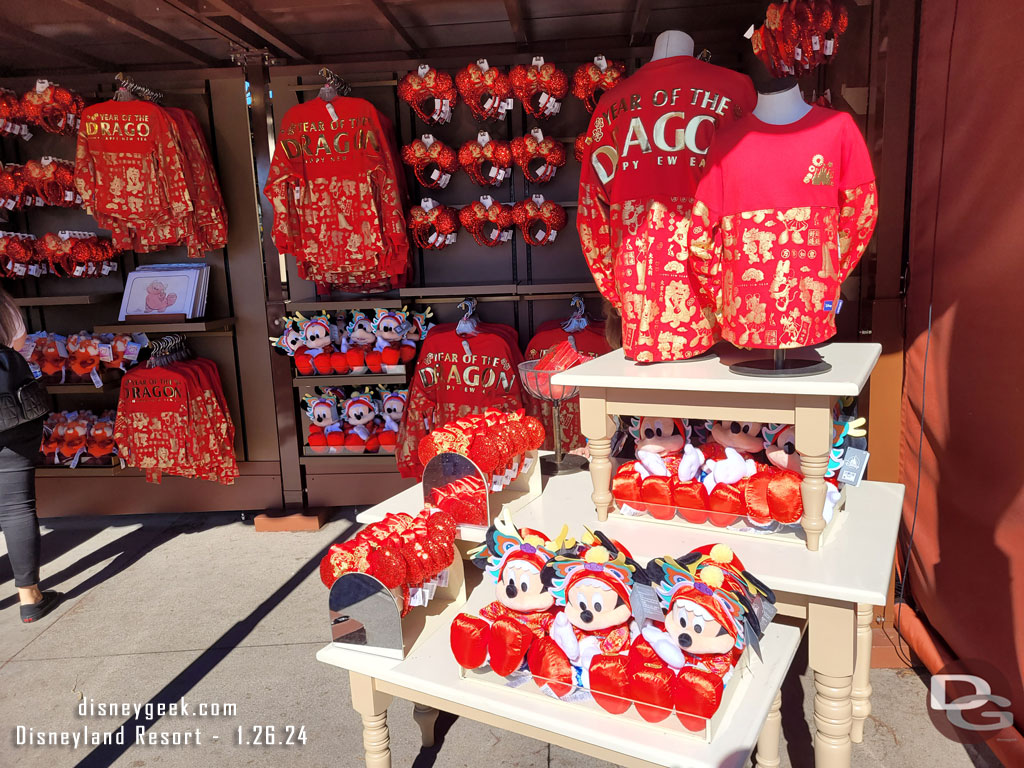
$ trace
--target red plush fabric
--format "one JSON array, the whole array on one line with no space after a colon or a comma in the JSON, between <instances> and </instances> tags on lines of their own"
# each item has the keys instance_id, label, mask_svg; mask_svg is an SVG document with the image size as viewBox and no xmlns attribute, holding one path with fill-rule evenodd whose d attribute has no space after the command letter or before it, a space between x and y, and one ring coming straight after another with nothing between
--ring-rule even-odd
<instances>
[{"instance_id":1,"label":"red plush fabric","mask_svg":"<svg viewBox=\"0 0 1024 768\"><path fill-rule=\"evenodd\" d=\"M531 645L528 655L528 666L535 682L540 687L548 684L557 697L566 696L573 688L573 675L571 665L565 654L550 637L545 637Z\"/></svg>"},{"instance_id":2,"label":"red plush fabric","mask_svg":"<svg viewBox=\"0 0 1024 768\"><path fill-rule=\"evenodd\" d=\"M720 703L724 687L721 678L714 674L691 667L685 667L680 670L672 686L672 697L678 720L690 731L702 731L706 725L706 719L711 717L717 710Z\"/></svg>"},{"instance_id":3,"label":"red plush fabric","mask_svg":"<svg viewBox=\"0 0 1024 768\"><path fill-rule=\"evenodd\" d=\"M597 655L592 660L589 672L590 691L594 699L603 709L614 714L621 714L628 710L632 703L629 697L629 680L626 669L627 661L626 657L622 655Z\"/></svg>"},{"instance_id":4,"label":"red plush fabric","mask_svg":"<svg viewBox=\"0 0 1024 768\"><path fill-rule=\"evenodd\" d=\"M466 669L475 669L484 665L486 661L491 628L490 624L482 618L461 612L453 621L450 631L450 643L453 654L460 666Z\"/></svg>"},{"instance_id":5,"label":"red plush fabric","mask_svg":"<svg viewBox=\"0 0 1024 768\"><path fill-rule=\"evenodd\" d=\"M524 625L512 619L504 618L495 622L491 628L491 633L488 643L488 648L492 669L501 676L507 676L516 671L522 663L531 644L534 640L534 634Z\"/></svg>"}]
</instances>

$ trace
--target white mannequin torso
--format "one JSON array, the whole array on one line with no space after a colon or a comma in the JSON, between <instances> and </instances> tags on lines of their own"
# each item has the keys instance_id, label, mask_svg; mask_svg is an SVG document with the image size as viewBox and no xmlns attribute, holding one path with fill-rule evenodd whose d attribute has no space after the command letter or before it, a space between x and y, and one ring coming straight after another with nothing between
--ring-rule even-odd
<instances>
[{"instance_id":1,"label":"white mannequin torso","mask_svg":"<svg viewBox=\"0 0 1024 768\"><path fill-rule=\"evenodd\" d=\"M755 117L765 123L776 125L786 125L797 121L803 117L811 110L811 106L804 101L800 92L799 86L795 85L791 88L777 93L759 93L757 103L753 112Z\"/></svg>"},{"instance_id":2,"label":"white mannequin torso","mask_svg":"<svg viewBox=\"0 0 1024 768\"><path fill-rule=\"evenodd\" d=\"M651 61L680 56L693 56L694 48L694 39L684 32L677 30L669 30L659 34L655 41L654 50Z\"/></svg>"}]
</instances>

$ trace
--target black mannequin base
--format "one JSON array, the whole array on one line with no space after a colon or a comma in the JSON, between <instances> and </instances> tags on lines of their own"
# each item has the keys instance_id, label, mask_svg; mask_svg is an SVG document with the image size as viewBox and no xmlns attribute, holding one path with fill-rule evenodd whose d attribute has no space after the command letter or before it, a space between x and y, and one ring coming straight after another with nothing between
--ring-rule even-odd
<instances>
[{"instance_id":1,"label":"black mannequin base","mask_svg":"<svg viewBox=\"0 0 1024 768\"><path fill-rule=\"evenodd\" d=\"M573 454L567 454L562 457L562 462L557 462L554 456L545 456L541 458L541 472L543 476L567 475L582 471L587 465L587 461L584 457Z\"/></svg>"},{"instance_id":2,"label":"black mannequin base","mask_svg":"<svg viewBox=\"0 0 1024 768\"><path fill-rule=\"evenodd\" d=\"M831 370L832 366L821 358L817 353L811 352L814 357L802 358L787 358L784 350L774 350L772 358L765 358L739 362L729 366L730 372L740 375L763 377L788 377L807 376L825 373Z\"/></svg>"}]
</instances>

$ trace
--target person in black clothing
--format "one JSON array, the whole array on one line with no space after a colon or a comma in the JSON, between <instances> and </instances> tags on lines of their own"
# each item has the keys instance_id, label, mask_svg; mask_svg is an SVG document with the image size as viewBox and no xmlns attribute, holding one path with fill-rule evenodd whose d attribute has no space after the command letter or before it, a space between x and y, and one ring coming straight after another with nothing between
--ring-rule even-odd
<instances>
[{"instance_id":1,"label":"person in black clothing","mask_svg":"<svg viewBox=\"0 0 1024 768\"><path fill-rule=\"evenodd\" d=\"M55 608L62 599L61 593L52 591L42 592L39 588L39 567L41 556L41 538L35 503L35 477L34 460L39 453L45 416L0 432L0 525L6 541L8 554L19 595L22 622L28 623L41 619ZM26 341L26 329L19 310L6 292L0 289L0 343L17 351L21 350Z\"/></svg>"}]
</instances>

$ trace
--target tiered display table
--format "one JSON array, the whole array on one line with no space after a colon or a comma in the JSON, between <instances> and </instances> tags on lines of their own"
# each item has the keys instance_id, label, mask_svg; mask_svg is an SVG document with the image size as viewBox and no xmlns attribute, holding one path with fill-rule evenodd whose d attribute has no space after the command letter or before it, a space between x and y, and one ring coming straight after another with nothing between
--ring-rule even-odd
<instances>
[{"instance_id":1,"label":"tiered display table","mask_svg":"<svg viewBox=\"0 0 1024 768\"><path fill-rule=\"evenodd\" d=\"M838 397L859 395L882 351L879 344L833 344L817 348L824 360L832 365L831 372L805 377L751 377L730 373L728 364L750 358L751 353L730 348L719 357L714 355L682 362L640 366L625 359L621 349L558 375L552 380L554 384L580 387L581 430L588 440L594 503L599 521L605 521L612 505L610 448L615 426L610 416L619 415L766 422L794 425L801 464L804 515L801 521L808 549L817 550L826 524L822 514L826 493L825 477L832 443L832 407Z\"/></svg>"},{"instance_id":2,"label":"tiered display table","mask_svg":"<svg viewBox=\"0 0 1024 768\"><path fill-rule=\"evenodd\" d=\"M625 542L639 561L667 554L679 555L701 545L720 540L734 549L748 569L776 591L779 613L803 623L809 636L809 661L815 680L815 755L819 768L848 768L851 757L851 741L859 741L868 714L872 606L884 604L902 505L902 485L868 482L848 490L845 523L821 552L725 531L645 525L614 516L599 526L607 535ZM652 729L603 717L586 717L557 701L540 701L517 692L461 678L447 643L451 618L466 607L453 605L428 621L411 653L401 662L329 646L318 652L318 659L350 671L354 706L363 717L368 767L383 768L390 765L385 709L394 695L418 703L417 714L430 744L433 720L429 708L434 707L626 765L740 765L750 752L792 658L800 631L773 623L761 645L765 664L756 666L751 684L710 746L665 729L652 739ZM589 475L580 474L550 478L542 495L514 514L515 525L556 532L565 522L572 532L595 526ZM366 520L382 517L386 512L417 510L423 495L417 486L366 513ZM762 755L776 742L777 709L773 709L761 751ZM486 596L473 591L468 606Z\"/></svg>"}]
</instances>

